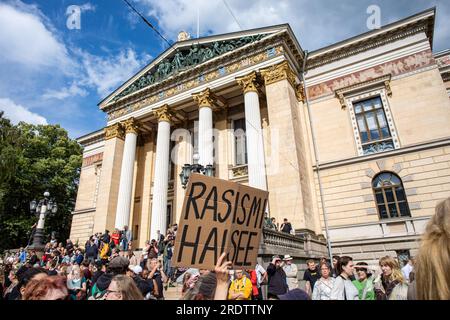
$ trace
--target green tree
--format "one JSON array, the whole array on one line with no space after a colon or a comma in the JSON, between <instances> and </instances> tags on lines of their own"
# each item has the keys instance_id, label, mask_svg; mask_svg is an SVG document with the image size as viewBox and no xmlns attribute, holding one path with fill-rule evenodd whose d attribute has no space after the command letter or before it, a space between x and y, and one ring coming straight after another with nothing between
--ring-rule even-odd
<instances>
[{"instance_id":1,"label":"green tree","mask_svg":"<svg viewBox=\"0 0 450 320\"><path fill-rule=\"evenodd\" d=\"M64 240L69 236L71 220L71 213L74 208L82 158L82 148L76 141L69 138L66 130L57 125L33 125L22 122L14 126L0 114L0 232L2 240L0 242L0 251L27 245L32 225L37 222L37 217L29 212L29 202L34 199L41 200L45 191L49 191L52 197L58 204L58 213L46 217L46 234L55 231L60 240Z\"/></svg>"}]
</instances>

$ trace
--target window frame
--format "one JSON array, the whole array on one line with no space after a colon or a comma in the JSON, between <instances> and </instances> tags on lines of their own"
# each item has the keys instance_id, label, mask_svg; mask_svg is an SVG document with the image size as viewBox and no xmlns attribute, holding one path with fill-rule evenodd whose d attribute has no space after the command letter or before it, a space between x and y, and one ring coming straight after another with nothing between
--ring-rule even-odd
<instances>
[{"instance_id":1,"label":"window frame","mask_svg":"<svg viewBox=\"0 0 450 320\"><path fill-rule=\"evenodd\" d=\"M236 119L232 119L232 128L233 142L232 140L233 148L233 162L234 166L243 166L248 165L248 158L247 141L246 132L247 134L246 121L245 117L243 117ZM235 125L237 121L242 121L244 124L245 128L243 136L241 139L243 139L243 143L244 151L243 155L244 159L244 163L238 164L237 157L238 159L238 145L237 143L238 137L235 135L236 129Z\"/></svg>"},{"instance_id":2,"label":"window frame","mask_svg":"<svg viewBox=\"0 0 450 320\"><path fill-rule=\"evenodd\" d=\"M355 144L358 156L364 156L381 153L381 152L365 154L363 147L366 145L380 143L391 140L395 150L401 147L390 106L387 97L386 88L380 88L378 89L372 89L364 91L360 91L357 93L350 95L345 94L345 104L348 110L353 131ZM359 127L355 110L354 105L365 100L372 99L379 96L382 104L381 108L383 110L391 137L372 141L366 143L362 143Z\"/></svg>"},{"instance_id":3,"label":"window frame","mask_svg":"<svg viewBox=\"0 0 450 320\"><path fill-rule=\"evenodd\" d=\"M378 214L380 220L389 220L403 218L407 218L411 217L411 211L408 201L405 188L402 180L400 176L394 172L386 171L382 171L375 175L372 180L371 185L376 207ZM387 186L375 187L374 183L381 174L389 174L392 176L397 178L400 182L400 184L394 184ZM383 197L383 204L386 210L387 218L383 218L380 211L379 207L382 203L378 203L377 194L380 190ZM390 189L393 195L394 201L389 202L387 198L385 190L387 190ZM404 200L399 201L397 197L397 188L401 188L404 196ZM390 210L389 205L394 203L397 211L397 216L392 216ZM402 215L400 208L400 203L405 203L408 215Z\"/></svg>"}]
</instances>

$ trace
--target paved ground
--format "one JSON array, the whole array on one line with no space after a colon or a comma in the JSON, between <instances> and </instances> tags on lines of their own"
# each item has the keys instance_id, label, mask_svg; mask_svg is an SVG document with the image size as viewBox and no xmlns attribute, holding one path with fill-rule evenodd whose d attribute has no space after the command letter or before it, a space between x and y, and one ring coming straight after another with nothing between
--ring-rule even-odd
<instances>
[{"instance_id":1,"label":"paved ground","mask_svg":"<svg viewBox=\"0 0 450 320\"><path fill-rule=\"evenodd\" d=\"M171 287L164 291L164 295L166 300L179 300L179 299L181 296L181 291L182 287L183 286L179 285L176 287Z\"/></svg>"}]
</instances>

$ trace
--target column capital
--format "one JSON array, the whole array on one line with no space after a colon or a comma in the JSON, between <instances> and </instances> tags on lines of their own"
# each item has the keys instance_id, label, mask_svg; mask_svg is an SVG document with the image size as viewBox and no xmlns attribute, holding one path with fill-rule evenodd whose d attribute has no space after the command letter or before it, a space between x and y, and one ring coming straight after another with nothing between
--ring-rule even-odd
<instances>
[{"instance_id":1,"label":"column capital","mask_svg":"<svg viewBox=\"0 0 450 320\"><path fill-rule=\"evenodd\" d=\"M301 83L295 86L296 90L295 89L297 100L300 102L305 103L306 100L306 96L303 84Z\"/></svg>"},{"instance_id":2,"label":"column capital","mask_svg":"<svg viewBox=\"0 0 450 320\"><path fill-rule=\"evenodd\" d=\"M256 81L257 76L255 71L252 72L244 76L236 78L237 83L240 85L244 93L244 94L248 92L254 92L258 93L258 84Z\"/></svg>"},{"instance_id":3,"label":"column capital","mask_svg":"<svg viewBox=\"0 0 450 320\"><path fill-rule=\"evenodd\" d=\"M122 124L126 134L131 133L138 135L139 131L139 123L133 116L132 118L125 120Z\"/></svg>"},{"instance_id":4,"label":"column capital","mask_svg":"<svg viewBox=\"0 0 450 320\"><path fill-rule=\"evenodd\" d=\"M210 88L206 88L206 89L200 92L201 93L193 94L192 96L194 100L198 105L199 109L205 107L213 108L215 104L217 99L215 95L211 92Z\"/></svg>"},{"instance_id":5,"label":"column capital","mask_svg":"<svg viewBox=\"0 0 450 320\"><path fill-rule=\"evenodd\" d=\"M163 121L171 123L172 121L173 116L170 110L169 109L169 105L166 104L154 110L154 113L158 119L158 122L163 122Z\"/></svg>"},{"instance_id":6,"label":"column capital","mask_svg":"<svg viewBox=\"0 0 450 320\"><path fill-rule=\"evenodd\" d=\"M105 128L105 140L116 138L124 139L124 131L122 126L120 123L116 123L112 125Z\"/></svg>"},{"instance_id":7,"label":"column capital","mask_svg":"<svg viewBox=\"0 0 450 320\"><path fill-rule=\"evenodd\" d=\"M295 75L288 62L286 61L281 62L281 63L265 68L260 71L265 81L266 86L279 81L283 80L287 80L291 84L294 89L296 88L295 79Z\"/></svg>"}]
</instances>

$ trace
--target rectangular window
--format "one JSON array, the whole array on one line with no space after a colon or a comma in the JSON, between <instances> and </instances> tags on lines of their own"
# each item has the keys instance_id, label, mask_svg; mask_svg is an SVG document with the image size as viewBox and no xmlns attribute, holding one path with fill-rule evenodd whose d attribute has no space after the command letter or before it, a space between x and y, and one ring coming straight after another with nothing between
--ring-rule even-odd
<instances>
[{"instance_id":1,"label":"rectangular window","mask_svg":"<svg viewBox=\"0 0 450 320\"><path fill-rule=\"evenodd\" d=\"M247 154L246 137L245 132L246 134L246 128L245 119L244 118L233 121L234 135L235 160L235 166L247 164Z\"/></svg>"},{"instance_id":2,"label":"rectangular window","mask_svg":"<svg viewBox=\"0 0 450 320\"><path fill-rule=\"evenodd\" d=\"M394 146L388 123L386 117L381 99L379 96L373 98L357 102L353 104L357 123L364 155L386 151L393 150Z\"/></svg>"},{"instance_id":3,"label":"rectangular window","mask_svg":"<svg viewBox=\"0 0 450 320\"><path fill-rule=\"evenodd\" d=\"M192 126L190 130L191 138L192 141L191 141L193 148L192 157L193 155L192 164L198 164L199 148L198 150L199 138L199 123L198 121L194 121L194 123L193 128Z\"/></svg>"}]
</instances>

